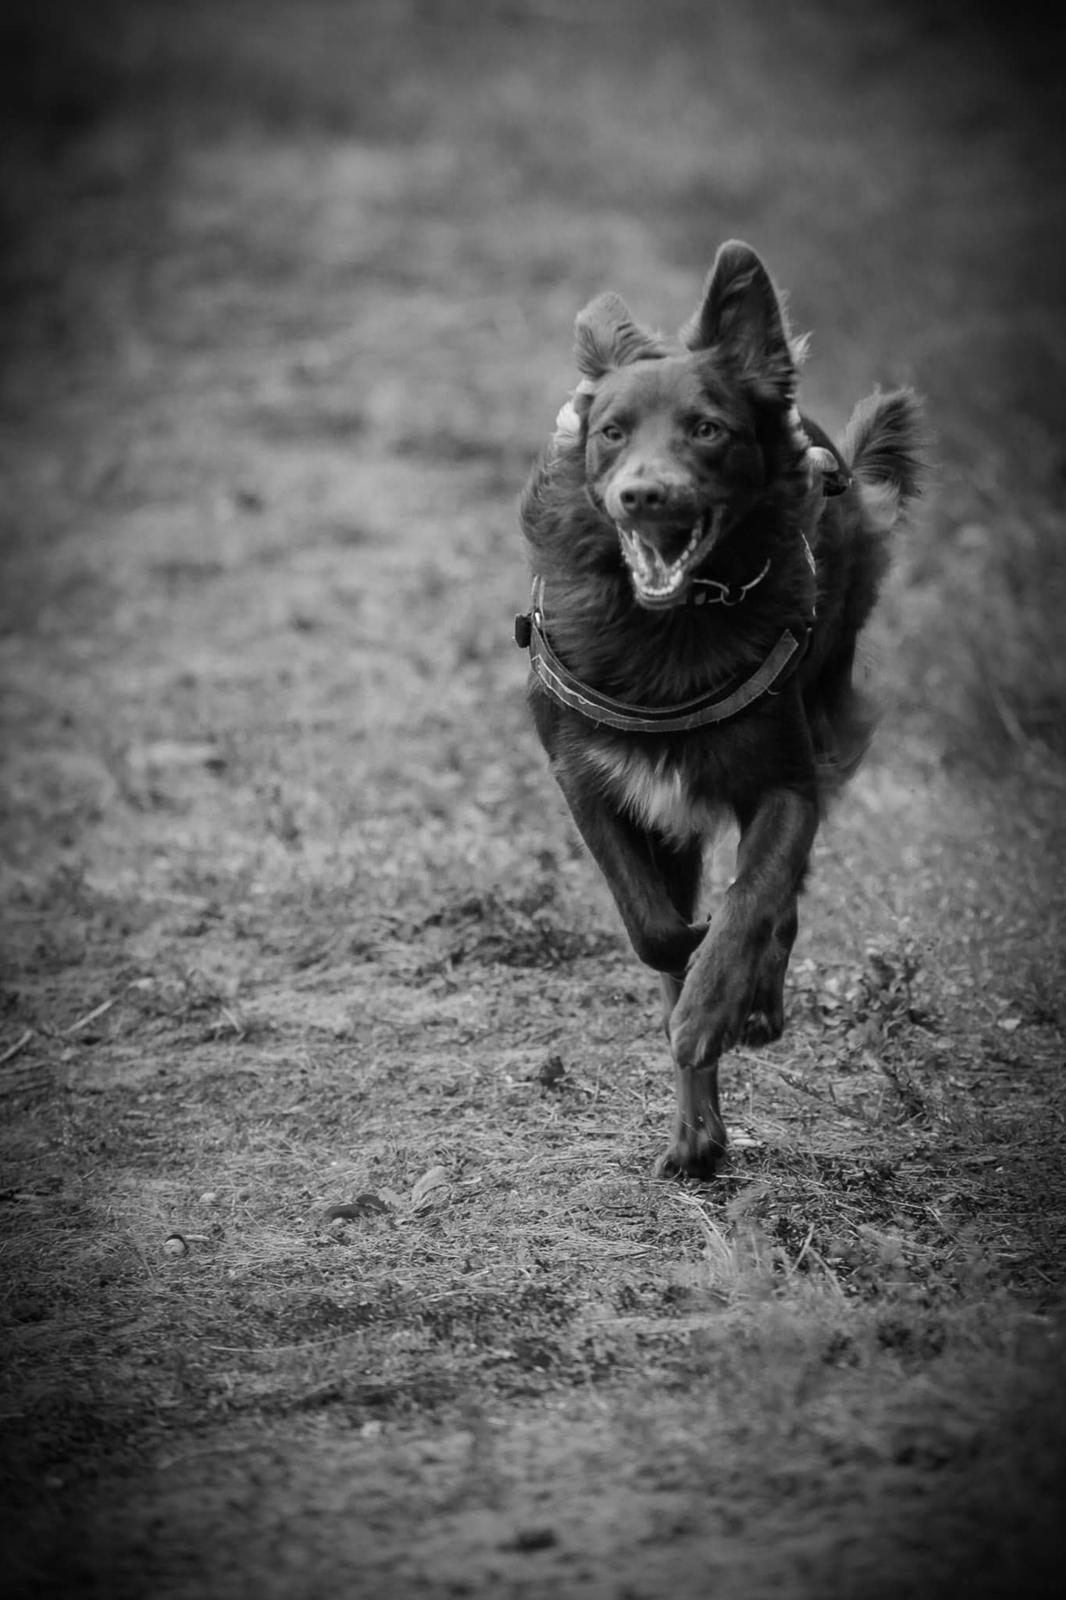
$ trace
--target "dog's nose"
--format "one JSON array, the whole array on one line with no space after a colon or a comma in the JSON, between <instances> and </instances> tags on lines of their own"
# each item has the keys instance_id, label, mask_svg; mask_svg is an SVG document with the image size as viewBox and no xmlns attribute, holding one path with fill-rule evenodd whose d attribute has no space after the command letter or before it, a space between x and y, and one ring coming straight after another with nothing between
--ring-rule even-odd
<instances>
[{"instance_id":1,"label":"dog's nose","mask_svg":"<svg viewBox=\"0 0 1066 1600\"><path fill-rule=\"evenodd\" d=\"M619 491L619 500L623 510L632 515L646 514L663 510L667 503L667 493L664 484L653 482L628 485Z\"/></svg>"}]
</instances>

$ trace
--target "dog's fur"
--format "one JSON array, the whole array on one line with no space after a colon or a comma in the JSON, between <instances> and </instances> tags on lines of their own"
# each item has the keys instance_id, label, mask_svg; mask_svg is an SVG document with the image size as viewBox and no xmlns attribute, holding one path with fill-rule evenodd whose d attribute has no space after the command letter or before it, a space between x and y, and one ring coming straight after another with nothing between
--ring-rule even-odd
<instances>
[{"instance_id":1,"label":"dog's fur","mask_svg":"<svg viewBox=\"0 0 1066 1600\"><path fill-rule=\"evenodd\" d=\"M660 1172L710 1177L727 1143L716 1087L719 1057L735 1041L764 1042L783 1032L783 985L797 925L797 901L824 802L861 759L873 720L851 680L857 636L873 606L887 561L886 535L921 484L921 415L913 395L902 390L863 401L848 424L841 453L852 481L840 496L827 498L821 466L835 461L822 430L800 420L793 401L801 343L791 340L781 302L762 263L749 247L733 241L720 249L699 308L674 345L636 324L617 296L601 295L577 317L576 349L581 381L523 495L521 517L534 571L543 582L544 627L555 652L574 676L617 700L648 708L684 702L755 672L787 626L801 629L809 618L816 570L816 613L805 658L782 686L730 720L682 733L622 732L557 703L534 676L529 696L536 727L578 828L608 881L638 958L662 974L666 1026L675 1064L678 1113ZM694 922L705 846L722 815L734 817L740 832L736 876L710 926ZM700 582L750 587L739 604L688 604Z\"/></svg>"}]
</instances>

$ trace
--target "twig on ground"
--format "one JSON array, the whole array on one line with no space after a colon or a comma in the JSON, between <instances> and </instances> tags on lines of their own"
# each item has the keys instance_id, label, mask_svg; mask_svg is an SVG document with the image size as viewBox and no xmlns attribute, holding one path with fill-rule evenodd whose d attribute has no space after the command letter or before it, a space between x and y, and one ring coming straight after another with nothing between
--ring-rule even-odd
<instances>
[{"instance_id":1,"label":"twig on ground","mask_svg":"<svg viewBox=\"0 0 1066 1600\"><path fill-rule=\"evenodd\" d=\"M808 1239L803 1248L819 1266L838 1297L844 1299L844 1290L836 1273L826 1260L810 1243Z\"/></svg>"},{"instance_id":2,"label":"twig on ground","mask_svg":"<svg viewBox=\"0 0 1066 1600\"><path fill-rule=\"evenodd\" d=\"M103 1002L68 1026L63 1032L68 1035L79 1031L108 1012L117 1003L114 997Z\"/></svg>"},{"instance_id":3,"label":"twig on ground","mask_svg":"<svg viewBox=\"0 0 1066 1600\"><path fill-rule=\"evenodd\" d=\"M4 1065L18 1055L34 1037L34 1031L31 1027L25 1031L22 1036L13 1043L0 1057L0 1066Z\"/></svg>"}]
</instances>

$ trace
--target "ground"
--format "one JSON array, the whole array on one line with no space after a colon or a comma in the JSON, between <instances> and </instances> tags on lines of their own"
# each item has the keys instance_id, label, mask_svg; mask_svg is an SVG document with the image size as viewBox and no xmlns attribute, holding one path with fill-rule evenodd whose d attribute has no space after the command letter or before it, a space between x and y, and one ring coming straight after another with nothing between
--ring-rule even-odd
<instances>
[{"instance_id":1,"label":"ground","mask_svg":"<svg viewBox=\"0 0 1066 1600\"><path fill-rule=\"evenodd\" d=\"M1059 33L992 27L976 7L485 1L38 4L4 10L2 346L3 979L0 1014L4 1570L15 1596L503 1596L970 1597L1058 1593L1066 1407L1062 1378L1064 844L1063 277ZM514 500L569 385L572 316L605 286L668 329L688 315L716 245L734 235L759 247L813 338L803 404L835 430L875 384L915 383L937 436L935 485L898 555L868 653L885 712L875 751L820 838L780 1043L724 1062L731 1162L713 1185L654 1181L672 1097L654 976L638 966L550 781L524 712L524 659L509 638L527 589Z\"/></svg>"}]
</instances>

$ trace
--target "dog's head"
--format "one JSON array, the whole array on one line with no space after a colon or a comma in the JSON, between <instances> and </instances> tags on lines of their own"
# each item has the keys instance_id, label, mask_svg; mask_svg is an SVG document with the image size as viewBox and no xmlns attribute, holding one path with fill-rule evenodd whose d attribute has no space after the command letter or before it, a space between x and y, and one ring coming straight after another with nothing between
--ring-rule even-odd
<instances>
[{"instance_id":1,"label":"dog's head","mask_svg":"<svg viewBox=\"0 0 1066 1600\"><path fill-rule=\"evenodd\" d=\"M722 539L766 485L765 443L769 423L786 430L794 413L796 358L781 302L759 257L746 245L732 241L720 248L696 313L680 332L680 349L635 323L623 301L614 294L602 294L581 312L576 323L576 354L582 381L572 403L573 444L584 446L587 488L594 502L614 524L638 603L652 609L684 604L693 580Z\"/></svg>"}]
</instances>

